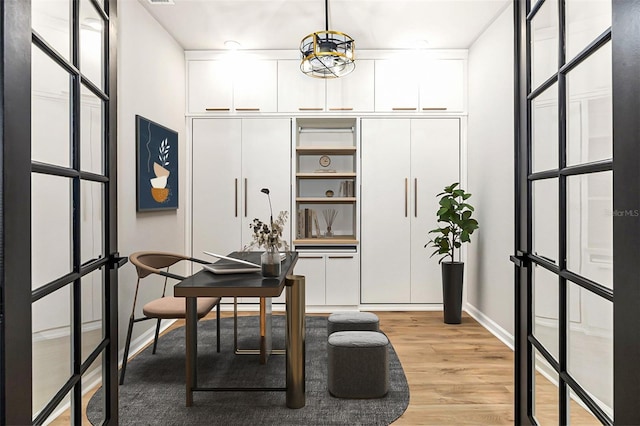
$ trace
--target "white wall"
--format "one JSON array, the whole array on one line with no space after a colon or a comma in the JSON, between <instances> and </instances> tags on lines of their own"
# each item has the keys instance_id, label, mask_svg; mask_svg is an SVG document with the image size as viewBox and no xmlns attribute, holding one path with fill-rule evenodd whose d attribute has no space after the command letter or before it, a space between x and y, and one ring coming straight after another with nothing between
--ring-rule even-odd
<instances>
[{"instance_id":1,"label":"white wall","mask_svg":"<svg viewBox=\"0 0 640 426\"><path fill-rule=\"evenodd\" d=\"M514 313L513 266L509 259L513 249L514 227L513 221L514 195L513 178L514 174L513 145L513 7L510 3L506 8L470 48L468 84L469 91L468 148L468 191L474 195L469 201L475 206L480 228L472 237L472 242L468 247L466 310L506 342L513 343Z\"/></svg>"},{"instance_id":2,"label":"white wall","mask_svg":"<svg viewBox=\"0 0 640 426\"><path fill-rule=\"evenodd\" d=\"M120 0L118 10L118 216L119 252L125 257L138 250L156 250L185 253L186 170L185 95L185 65L183 49L151 16L137 0ZM135 114L140 115L178 132L179 136L179 210L136 213L136 159ZM135 268L129 263L119 271L119 324L120 348L124 347L136 280ZM137 316L141 314L141 308L147 301L160 296L162 279L150 277L145 280L138 298ZM154 326L153 320L135 324L132 347L135 347L135 338Z\"/></svg>"}]
</instances>

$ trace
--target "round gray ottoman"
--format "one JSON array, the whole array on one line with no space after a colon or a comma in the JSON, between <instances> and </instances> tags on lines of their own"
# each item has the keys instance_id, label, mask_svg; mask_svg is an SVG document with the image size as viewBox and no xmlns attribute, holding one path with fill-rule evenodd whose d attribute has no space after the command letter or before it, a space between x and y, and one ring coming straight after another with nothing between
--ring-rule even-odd
<instances>
[{"instance_id":1,"label":"round gray ottoman","mask_svg":"<svg viewBox=\"0 0 640 426\"><path fill-rule=\"evenodd\" d=\"M377 398L384 397L388 391L389 376L388 357L388 339L383 333L372 331L342 331L333 333L328 338L328 389L331 395L340 398Z\"/></svg>"},{"instance_id":2,"label":"round gray ottoman","mask_svg":"<svg viewBox=\"0 0 640 426\"><path fill-rule=\"evenodd\" d=\"M344 331L379 331L379 319L375 313L354 311L344 311L333 313L329 316L327 324L328 332L329 335L335 332Z\"/></svg>"}]
</instances>

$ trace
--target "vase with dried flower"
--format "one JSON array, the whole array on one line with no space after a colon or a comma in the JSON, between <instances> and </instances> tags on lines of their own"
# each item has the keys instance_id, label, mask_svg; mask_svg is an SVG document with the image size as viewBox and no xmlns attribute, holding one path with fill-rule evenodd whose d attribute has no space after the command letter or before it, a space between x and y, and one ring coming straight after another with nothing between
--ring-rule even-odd
<instances>
[{"instance_id":1,"label":"vase with dried flower","mask_svg":"<svg viewBox=\"0 0 640 426\"><path fill-rule=\"evenodd\" d=\"M260 191L264 193L269 197L270 213L270 224L265 223L256 217L250 225L250 227L253 231L253 241L244 249L247 250L256 247L265 249L265 251L261 256L261 269L263 277L278 277L281 272L281 258L279 250L283 248L288 251L289 248L287 242L283 240L282 236L288 216L288 211L281 211L275 221L273 219L269 189L264 188Z\"/></svg>"}]
</instances>

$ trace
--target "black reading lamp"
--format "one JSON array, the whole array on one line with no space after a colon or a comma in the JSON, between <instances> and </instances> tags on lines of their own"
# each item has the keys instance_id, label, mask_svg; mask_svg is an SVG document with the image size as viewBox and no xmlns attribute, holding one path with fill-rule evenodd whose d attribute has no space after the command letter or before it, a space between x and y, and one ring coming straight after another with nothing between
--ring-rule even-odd
<instances>
[{"instance_id":1,"label":"black reading lamp","mask_svg":"<svg viewBox=\"0 0 640 426\"><path fill-rule=\"evenodd\" d=\"M270 197L270 190L267 188L263 188L262 187L261 192L266 194L268 197L270 209L270 222L271 228L273 231L273 220L272 207Z\"/></svg>"}]
</instances>

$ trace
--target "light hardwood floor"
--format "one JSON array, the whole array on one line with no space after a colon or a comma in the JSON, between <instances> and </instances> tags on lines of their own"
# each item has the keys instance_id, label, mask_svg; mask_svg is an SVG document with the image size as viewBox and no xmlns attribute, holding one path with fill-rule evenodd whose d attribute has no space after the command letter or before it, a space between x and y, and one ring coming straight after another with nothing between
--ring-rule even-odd
<instances>
[{"instance_id":1,"label":"light hardwood floor","mask_svg":"<svg viewBox=\"0 0 640 426\"><path fill-rule=\"evenodd\" d=\"M514 397L513 372L513 352L473 319L464 313L461 325L445 325L442 320L442 312L376 312L380 319L380 327L388 336L400 359L410 386L410 404L406 411L394 424L403 425L461 425L465 424L488 425L514 424L513 401ZM548 407L544 412L539 409L540 424L558 424L557 419L551 420L557 401L557 388L545 379L540 379L537 386L546 386L547 391L540 393L541 398L537 403L539 408ZM576 404L572 404L572 424L591 424L594 419ZM65 413L52 424L70 424L69 414ZM170 329L181 326L182 322L178 321ZM85 408L90 396L86 396L84 403Z\"/></svg>"}]
</instances>

